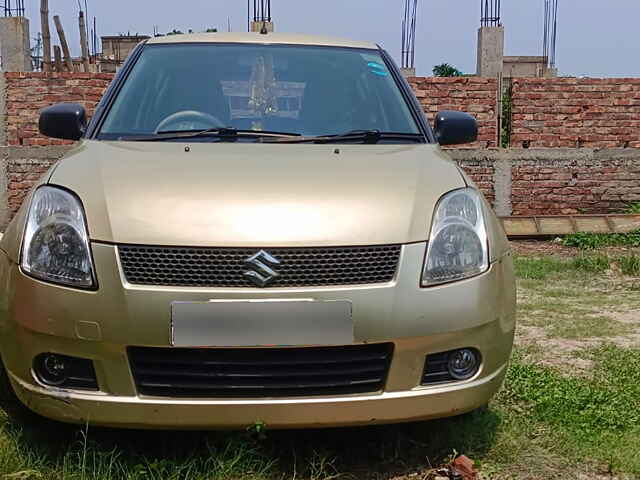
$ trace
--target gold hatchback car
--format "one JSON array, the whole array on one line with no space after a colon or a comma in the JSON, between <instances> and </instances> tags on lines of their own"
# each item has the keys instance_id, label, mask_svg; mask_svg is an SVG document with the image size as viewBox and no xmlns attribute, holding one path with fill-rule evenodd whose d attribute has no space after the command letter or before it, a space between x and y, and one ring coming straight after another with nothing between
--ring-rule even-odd
<instances>
[{"instance_id":1,"label":"gold hatchback car","mask_svg":"<svg viewBox=\"0 0 640 480\"><path fill-rule=\"evenodd\" d=\"M231 33L183 35L151 39L137 47L110 86L89 123L81 106L62 103L41 112L40 131L47 136L81 141L39 181L0 242L0 397L9 414L42 416L63 422L134 428L237 429L261 422L270 428L363 425L420 420L461 414L485 405L503 382L512 347L515 324L515 282L510 248L498 220L476 186L438 146L472 142L478 137L475 119L465 113L440 112L431 128L419 104L387 52L373 44L312 36Z\"/></svg>"}]
</instances>

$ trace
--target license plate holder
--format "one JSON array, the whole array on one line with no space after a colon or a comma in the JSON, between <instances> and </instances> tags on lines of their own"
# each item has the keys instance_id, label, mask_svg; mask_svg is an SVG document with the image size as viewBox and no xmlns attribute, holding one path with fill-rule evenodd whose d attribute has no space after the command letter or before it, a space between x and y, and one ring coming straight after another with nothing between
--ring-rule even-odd
<instances>
[{"instance_id":1,"label":"license plate holder","mask_svg":"<svg viewBox=\"0 0 640 480\"><path fill-rule=\"evenodd\" d=\"M352 312L352 303L346 300L328 301L316 301L312 299L297 300L213 300L206 302L172 302L171 307L171 344L176 347L253 347L276 346L328 346L352 344L354 340Z\"/></svg>"}]
</instances>

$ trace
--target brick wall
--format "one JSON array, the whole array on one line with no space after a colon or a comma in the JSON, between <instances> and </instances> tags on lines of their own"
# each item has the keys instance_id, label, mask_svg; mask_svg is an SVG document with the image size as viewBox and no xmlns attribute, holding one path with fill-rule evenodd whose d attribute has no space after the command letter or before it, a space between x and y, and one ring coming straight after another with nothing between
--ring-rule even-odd
<instances>
[{"instance_id":1,"label":"brick wall","mask_svg":"<svg viewBox=\"0 0 640 480\"><path fill-rule=\"evenodd\" d=\"M524 140L530 141L531 149L498 150L494 148L497 134L496 104L497 82L489 79L466 77L462 78L411 78L410 81L432 122L434 112L445 109L468 111L478 116L481 140L474 149L453 149L449 152L477 184L502 215L528 215L619 212L630 202L640 202L640 79L516 79L514 85L514 146L521 147ZM56 146L64 142L42 137L37 133L37 119L40 108L62 101L79 101L91 114L113 75L108 74L81 74L5 73L7 146L0 146L0 157L4 174L0 180L6 180L5 204L10 216L16 212L33 183L66 152L68 146ZM538 149L538 147L570 146L565 149ZM577 139L581 140L581 146L590 148L575 148ZM610 146L635 148L599 149Z\"/></svg>"},{"instance_id":2,"label":"brick wall","mask_svg":"<svg viewBox=\"0 0 640 480\"><path fill-rule=\"evenodd\" d=\"M110 74L80 73L23 73L5 72L6 103L6 132L8 145L44 146L65 144L70 142L43 137L38 132L38 123L39 111L43 108L59 102L76 102L84 105L90 117L114 75Z\"/></svg>"},{"instance_id":3,"label":"brick wall","mask_svg":"<svg viewBox=\"0 0 640 480\"><path fill-rule=\"evenodd\" d=\"M431 123L436 113L441 110L455 110L464 111L474 115L478 119L479 134L477 143L465 146L465 148L485 148L497 146L498 120L496 109L497 101L497 80L493 79L476 77L443 78L438 77L412 77L409 81Z\"/></svg>"},{"instance_id":4,"label":"brick wall","mask_svg":"<svg viewBox=\"0 0 640 480\"><path fill-rule=\"evenodd\" d=\"M474 149L451 150L449 154L469 175L496 209L498 215L530 215L593 214L620 213L629 203L640 202L640 149L622 149L600 150L586 149L522 149L502 150ZM24 147L0 147L0 158L4 159L8 185L6 199L9 219L15 215L32 185L60 158L69 150L68 146Z\"/></svg>"},{"instance_id":5,"label":"brick wall","mask_svg":"<svg viewBox=\"0 0 640 480\"><path fill-rule=\"evenodd\" d=\"M512 104L513 118L512 148L521 148L525 145L532 148L582 147L589 148L640 148L640 79L594 79L558 78L554 79L514 79ZM81 73L18 73L6 72L5 79L7 145L55 145L69 143L40 136L37 131L37 122L40 109L55 103L74 101L83 104L91 115L113 75ZM497 147L497 80L475 77L447 78L413 77L409 81L430 120L437 111L446 109L466 111L477 117L479 125L479 142L464 148Z\"/></svg>"},{"instance_id":6,"label":"brick wall","mask_svg":"<svg viewBox=\"0 0 640 480\"><path fill-rule=\"evenodd\" d=\"M511 206L513 216L545 215L621 213L629 203L640 202L640 151L631 149L605 150L596 151L584 149L563 151L547 150L532 151L516 160L512 164Z\"/></svg>"},{"instance_id":7,"label":"brick wall","mask_svg":"<svg viewBox=\"0 0 640 480\"><path fill-rule=\"evenodd\" d=\"M596 79L592 78L555 78L551 79L515 79L513 83L512 112L513 133L511 140L512 147L520 148L527 143L531 148L552 147L623 148L627 147L640 148L640 79L626 78Z\"/></svg>"},{"instance_id":8,"label":"brick wall","mask_svg":"<svg viewBox=\"0 0 640 480\"><path fill-rule=\"evenodd\" d=\"M488 201L493 205L495 201L495 185L494 181L495 173L495 168L493 160L484 156L477 156L474 158L466 158L458 160L458 163L467 174L484 194Z\"/></svg>"},{"instance_id":9,"label":"brick wall","mask_svg":"<svg viewBox=\"0 0 640 480\"><path fill-rule=\"evenodd\" d=\"M7 215L0 215L0 223L6 223L1 220L10 220L19 209L32 186L67 152L70 147L64 146L50 146L48 147L0 147L0 154L4 160L4 167L6 179L6 194L4 200Z\"/></svg>"},{"instance_id":10,"label":"brick wall","mask_svg":"<svg viewBox=\"0 0 640 480\"><path fill-rule=\"evenodd\" d=\"M90 116L113 77L111 74L69 73L20 73L6 72L7 137L9 145L41 146L67 144L71 142L46 138L38 133L37 124L39 112L42 108L61 102L77 102L84 105ZM467 148L496 147L497 123L496 109L497 84L496 80L473 77L455 78L436 78L416 77L409 80L430 120L433 121L434 114L441 110L461 110L473 114L479 120L479 142Z\"/></svg>"}]
</instances>

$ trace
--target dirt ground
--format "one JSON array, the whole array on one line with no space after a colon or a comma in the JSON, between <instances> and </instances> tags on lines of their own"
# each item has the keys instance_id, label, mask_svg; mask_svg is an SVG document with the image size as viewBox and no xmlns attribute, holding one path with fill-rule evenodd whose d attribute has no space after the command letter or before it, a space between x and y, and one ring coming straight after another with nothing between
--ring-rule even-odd
<instances>
[{"instance_id":1,"label":"dirt ground","mask_svg":"<svg viewBox=\"0 0 640 480\"><path fill-rule=\"evenodd\" d=\"M609 270L598 274L577 276L573 274L560 275L551 282L519 280L518 302L519 308L519 324L516 336L516 345L521 348L538 364L555 367L562 367L570 374L579 374L590 371L591 361L581 357L580 352L606 344L611 344L624 348L640 348L640 295L632 286L638 283L640 279L622 276L613 264ZM611 247L585 252L573 247L565 247L557 241L522 240L511 242L515 255L521 257L569 259L579 255L607 255L613 258L623 255L640 254L640 248L622 247Z\"/></svg>"}]
</instances>

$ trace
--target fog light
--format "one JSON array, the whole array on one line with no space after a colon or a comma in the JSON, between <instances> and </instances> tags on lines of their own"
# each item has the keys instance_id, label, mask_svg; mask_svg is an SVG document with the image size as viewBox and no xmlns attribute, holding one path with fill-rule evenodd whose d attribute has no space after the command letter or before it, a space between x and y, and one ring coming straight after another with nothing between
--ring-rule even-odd
<instances>
[{"instance_id":1,"label":"fog light","mask_svg":"<svg viewBox=\"0 0 640 480\"><path fill-rule=\"evenodd\" d=\"M448 363L448 369L450 376L456 380L466 380L474 376L478 371L480 363L480 357L478 351L471 349L459 349L450 353Z\"/></svg>"},{"instance_id":2,"label":"fog light","mask_svg":"<svg viewBox=\"0 0 640 480\"><path fill-rule=\"evenodd\" d=\"M68 369L63 357L53 354L44 354L37 359L36 364L36 370L44 384L57 386L63 384L67 378L66 372Z\"/></svg>"},{"instance_id":3,"label":"fog light","mask_svg":"<svg viewBox=\"0 0 640 480\"><path fill-rule=\"evenodd\" d=\"M90 360L50 353L45 353L35 357L33 364L33 370L39 381L48 386L87 390L97 390L98 386L93 362Z\"/></svg>"}]
</instances>

